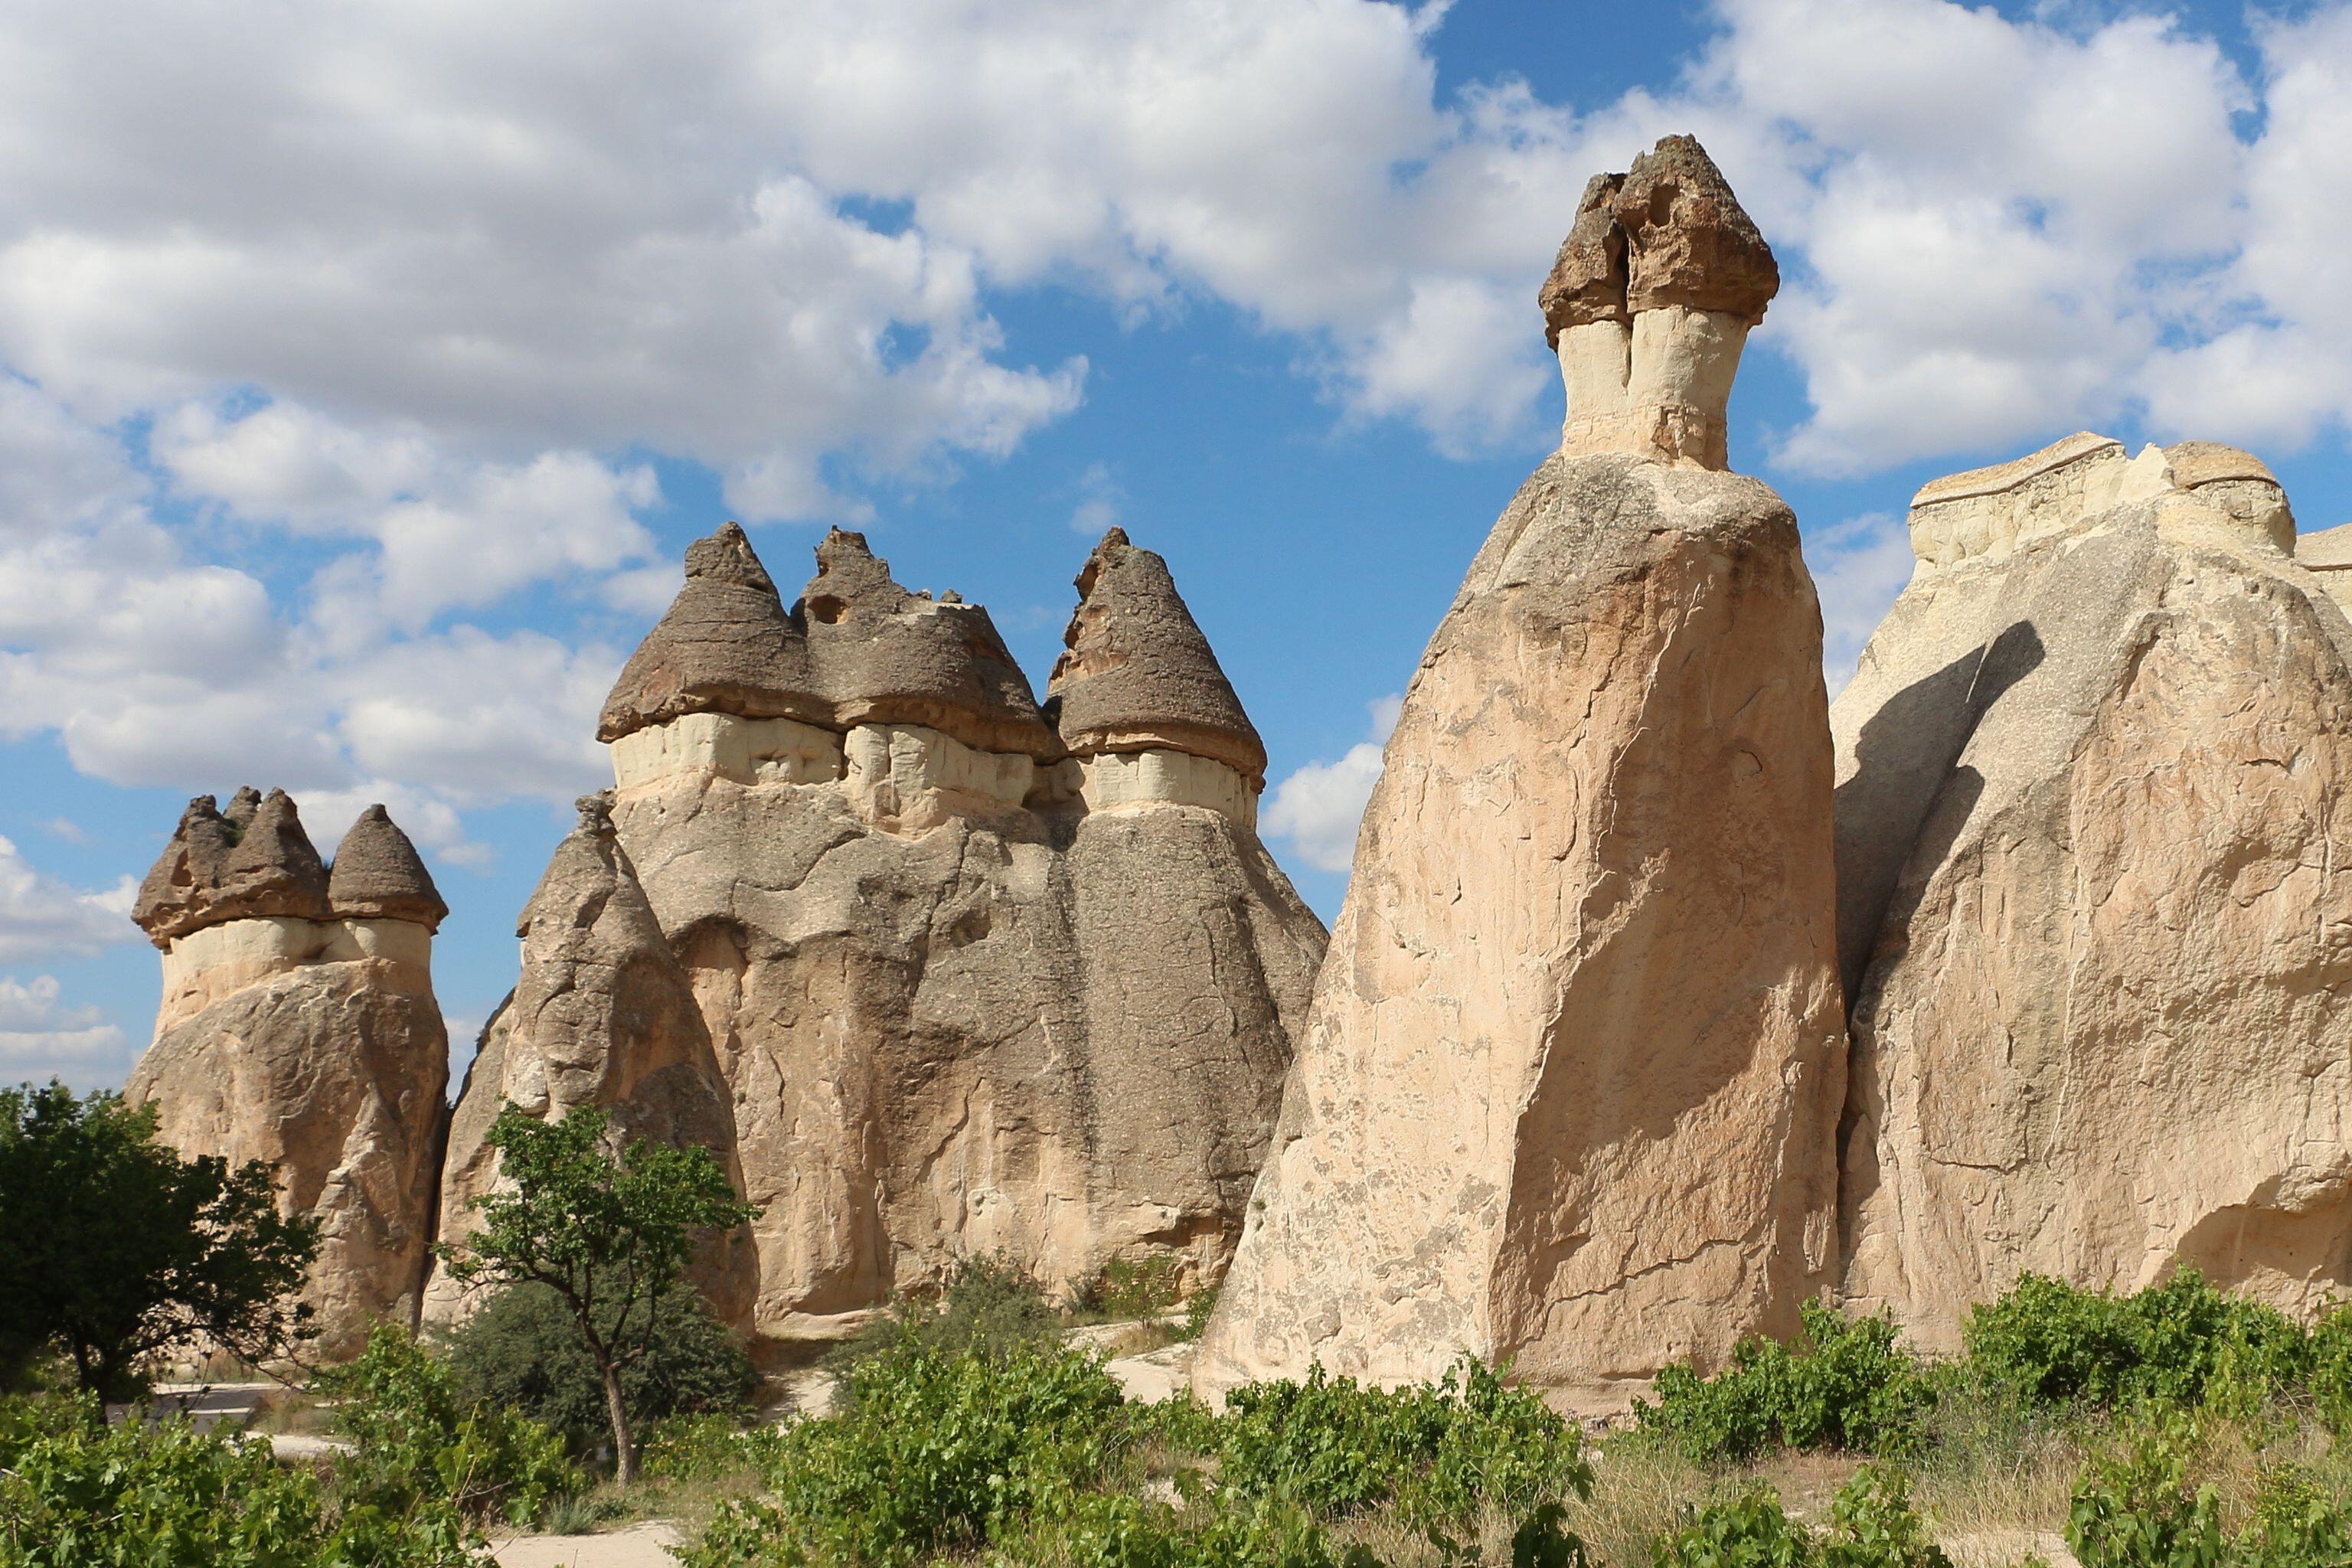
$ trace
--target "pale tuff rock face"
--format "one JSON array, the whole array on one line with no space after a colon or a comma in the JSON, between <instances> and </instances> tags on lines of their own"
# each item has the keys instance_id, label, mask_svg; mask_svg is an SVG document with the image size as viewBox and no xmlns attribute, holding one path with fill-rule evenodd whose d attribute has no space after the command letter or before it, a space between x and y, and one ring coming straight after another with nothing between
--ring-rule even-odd
<instances>
[{"instance_id":1,"label":"pale tuff rock face","mask_svg":"<svg viewBox=\"0 0 2352 1568\"><path fill-rule=\"evenodd\" d=\"M1830 866L1832 770L1817 605L1790 510L1764 484L1643 449L1596 452L1573 440L1530 476L1492 531L1415 673L1360 833L1352 879L1244 1236L1200 1356L1203 1387L1325 1367L1388 1383L1434 1376L1465 1350L1601 1407L1680 1356L1717 1365L1743 1334L1792 1331L1800 1303L1834 1279L1835 1135L1844 1070ZM1622 331L1574 271L1606 279L1615 252L1592 215L1625 187L1595 183L1546 303L1568 310L1562 353L1578 331ZM1695 241L1673 247L1633 322L1691 307L1658 293L1761 310L1691 272L1686 258L1725 255ZM1643 247L1688 208L1664 199L1639 206L1630 270L1642 278ZM1670 142L1660 154L1685 167L1696 147Z\"/></svg>"},{"instance_id":2,"label":"pale tuff rock face","mask_svg":"<svg viewBox=\"0 0 2352 1568\"><path fill-rule=\"evenodd\" d=\"M2297 563L2311 571L2329 595L2348 611L2352 611L2352 524L2296 536L2294 552Z\"/></svg>"},{"instance_id":3,"label":"pale tuff rock face","mask_svg":"<svg viewBox=\"0 0 2352 1568\"><path fill-rule=\"evenodd\" d=\"M1561 450L1571 455L1620 451L1720 469L1727 466L1727 404L1747 333L1760 321L1780 281L1771 251L1695 138L1675 136L1636 159L1628 174L1596 175L1584 191L1575 222L1538 296L1549 343L1559 358L1569 400Z\"/></svg>"},{"instance_id":4,"label":"pale tuff rock face","mask_svg":"<svg viewBox=\"0 0 2352 1568\"><path fill-rule=\"evenodd\" d=\"M487 1028L452 1118L440 1190L440 1240L460 1243L474 1228L473 1201L499 1188L498 1157L485 1142L492 1123L509 1102L544 1120L559 1120L579 1106L604 1106L616 1147L635 1140L711 1149L741 1188L733 1108L688 974L672 952L614 827L607 796L583 797L579 825L557 849L519 925L522 953L520 984ZM722 1320L746 1324L756 1277L749 1235L740 1233L713 1240L695 1263L694 1279ZM428 1321L462 1318L474 1303L437 1267L424 1306Z\"/></svg>"},{"instance_id":5,"label":"pale tuff rock face","mask_svg":"<svg viewBox=\"0 0 2352 1568\"><path fill-rule=\"evenodd\" d=\"M2192 1263L2221 1282L2295 1307L2352 1283L2352 895L2329 870L2352 857L2352 822L2337 807L2352 768L2352 624L2293 554L2292 513L2269 470L2246 454L2200 442L2127 456L2117 442L2083 434L2015 462L1928 485L1911 513L1918 567L1836 705L1841 951L1852 1000L1853 1055L1842 1199L1849 1300L1861 1310L1883 1306L1928 1345L1956 1345L1964 1310L2030 1270L2127 1290Z\"/></svg>"},{"instance_id":6,"label":"pale tuff rock face","mask_svg":"<svg viewBox=\"0 0 2352 1568\"><path fill-rule=\"evenodd\" d=\"M618 735L614 825L659 932L679 965L733 1106L736 1142L759 1259L755 1326L777 1338L840 1333L898 1290L936 1279L955 1257L1003 1251L1054 1284L1090 1277L1113 1257L1176 1256L1204 1284L1222 1274L1264 1151L1325 935L1250 830L1264 753L1157 557L1128 546L1116 573L1095 573L1077 646L1108 648L1099 731L1054 732L981 607L907 592L857 536L835 531L819 548L819 572L784 620L803 631L809 684L825 694L823 721L708 709ZM542 960L527 954L525 993Z\"/></svg>"},{"instance_id":7,"label":"pale tuff rock face","mask_svg":"<svg viewBox=\"0 0 2352 1568\"><path fill-rule=\"evenodd\" d=\"M289 1210L317 1215L324 1232L306 1295L317 1310L323 1354L352 1353L376 1320L414 1321L425 1261L446 1070L446 1039L429 980L431 935L445 910L420 858L378 805L346 837L331 874L320 861L288 796L247 789L222 813L208 796L193 802L134 905L134 917L163 950L163 994L154 1039L126 1083L126 1099L156 1105L162 1138L183 1152L271 1163Z\"/></svg>"}]
</instances>

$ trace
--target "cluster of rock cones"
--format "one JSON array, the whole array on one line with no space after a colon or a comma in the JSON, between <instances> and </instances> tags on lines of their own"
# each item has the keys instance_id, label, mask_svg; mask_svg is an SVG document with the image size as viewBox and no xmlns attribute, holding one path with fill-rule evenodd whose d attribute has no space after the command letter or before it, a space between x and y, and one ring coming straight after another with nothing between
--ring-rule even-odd
<instances>
[{"instance_id":1,"label":"cluster of rock cones","mask_svg":"<svg viewBox=\"0 0 2352 1568\"><path fill-rule=\"evenodd\" d=\"M1711 1364L1823 1292L1948 1343L1968 1307L2028 1269L2130 1288L2186 1264L2293 1308L2352 1281L2352 626L2336 598L2352 534L2297 536L2283 489L2257 459L2203 442L2139 452L2092 435L1924 488L1910 513L1916 572L1833 708L1824 695L1820 612L1789 507L1726 463L1726 405L1744 341L1779 287L1770 250L1696 142L1673 138L1588 190L1539 302L1569 394L1562 441L1503 512L1412 680L1330 945L1254 834L1265 752L1160 559L1113 531L1095 552L1042 706L981 607L907 592L854 533L833 532L790 606L732 525L689 550L686 588L626 667L601 718L617 784L588 801L521 919L522 971L443 1128L444 1046L422 965L440 903L407 842L375 811L323 870L283 796L194 806L139 903L172 975L155 1043L132 1082L184 1145L279 1160L331 1237L316 1288L338 1321L465 1310L424 1256L499 1178L482 1138L499 1107L609 1106L621 1132L717 1149L761 1215L698 1265L717 1310L770 1339L829 1336L969 1253L1002 1253L1055 1282L1155 1252L1223 1293L1194 1371L1204 1390L1314 1364L1388 1383L1433 1375L1465 1350L1600 1408L1678 1358Z\"/></svg>"}]
</instances>

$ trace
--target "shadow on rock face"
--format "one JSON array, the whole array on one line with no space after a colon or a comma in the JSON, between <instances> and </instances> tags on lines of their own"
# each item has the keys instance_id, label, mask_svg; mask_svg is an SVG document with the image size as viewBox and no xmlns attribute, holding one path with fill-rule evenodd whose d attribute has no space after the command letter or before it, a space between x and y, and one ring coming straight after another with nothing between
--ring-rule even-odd
<instances>
[{"instance_id":1,"label":"shadow on rock face","mask_svg":"<svg viewBox=\"0 0 2352 1568\"><path fill-rule=\"evenodd\" d=\"M1918 881L1950 849L1984 785L1973 769L1955 771L1955 764L1990 705L2043 662L2045 647L2032 625L2021 619L1990 642L1896 693L1864 724L1856 744L1856 772L1834 793L1840 973L1850 1019L1894 896L1907 869L1919 867ZM1922 839L1932 816L1939 842L1932 847Z\"/></svg>"}]
</instances>

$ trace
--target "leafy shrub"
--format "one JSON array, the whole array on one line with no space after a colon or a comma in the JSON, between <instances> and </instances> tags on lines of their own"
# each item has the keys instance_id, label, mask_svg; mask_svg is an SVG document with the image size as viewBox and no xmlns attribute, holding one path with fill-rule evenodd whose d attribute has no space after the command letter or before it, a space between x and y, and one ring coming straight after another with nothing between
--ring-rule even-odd
<instances>
[{"instance_id":1,"label":"leafy shrub","mask_svg":"<svg viewBox=\"0 0 2352 1568\"><path fill-rule=\"evenodd\" d=\"M777 1459L783 1430L774 1425L744 1426L739 1419L714 1412L675 1416L656 1425L646 1440L645 1457L646 1474L657 1479L674 1480L712 1480L751 1469L763 1469Z\"/></svg>"},{"instance_id":2,"label":"leafy shrub","mask_svg":"<svg viewBox=\"0 0 2352 1568\"><path fill-rule=\"evenodd\" d=\"M16 1400L0 1414L0 1562L13 1568L109 1568L163 1562L234 1564L240 1568L297 1568L319 1558L327 1539L320 1487L313 1477L278 1468L266 1446L215 1441L198 1433L183 1418L151 1428L131 1425L109 1430L100 1425L94 1403Z\"/></svg>"},{"instance_id":3,"label":"leafy shrub","mask_svg":"<svg viewBox=\"0 0 2352 1568\"><path fill-rule=\"evenodd\" d=\"M574 1453L584 1453L611 1439L603 1376L566 1302L544 1286L520 1284L499 1291L448 1337L448 1359L459 1393L467 1399L520 1413L562 1434ZM709 1316L692 1288L680 1285L656 1299L645 1353L620 1373L623 1396L633 1423L701 1413L734 1414L747 1408L758 1379L740 1339Z\"/></svg>"},{"instance_id":4,"label":"leafy shrub","mask_svg":"<svg viewBox=\"0 0 2352 1568\"><path fill-rule=\"evenodd\" d=\"M2352 1519L2315 1485L2309 1471L2286 1464L2263 1473L2249 1523L2235 1543L2237 1560L2248 1568L2337 1568L2352 1560Z\"/></svg>"},{"instance_id":5,"label":"leafy shrub","mask_svg":"<svg viewBox=\"0 0 2352 1568\"><path fill-rule=\"evenodd\" d=\"M1810 1568L1814 1561L1814 1544L1802 1526L1788 1519L1776 1496L1767 1489L1759 1488L1738 1499L1700 1509L1680 1531L1661 1538L1654 1546L1653 1559L1655 1568Z\"/></svg>"},{"instance_id":6,"label":"leafy shrub","mask_svg":"<svg viewBox=\"0 0 2352 1568\"><path fill-rule=\"evenodd\" d=\"M1084 1314L1111 1321L1152 1317L1175 1306L1181 1298L1181 1260L1163 1253L1139 1260L1113 1258L1096 1279L1072 1293L1074 1305Z\"/></svg>"},{"instance_id":7,"label":"leafy shrub","mask_svg":"<svg viewBox=\"0 0 2352 1568\"><path fill-rule=\"evenodd\" d=\"M1271 1499L1240 1500L1221 1492L1193 1496L1181 1510L1166 1501L1123 1493L1096 1491L1077 1495L1048 1516L1032 1521L991 1559L992 1568L1051 1562L1070 1568L1379 1568L1371 1554L1360 1546L1339 1552L1321 1521L1297 1505Z\"/></svg>"},{"instance_id":8,"label":"leafy shrub","mask_svg":"<svg viewBox=\"0 0 2352 1568\"><path fill-rule=\"evenodd\" d=\"M278 1465L268 1446L200 1432L183 1417L152 1426L134 1421L109 1428L100 1423L96 1403L16 1400L0 1405L0 1568L449 1568L485 1563L459 1517L446 1505L408 1510L395 1529L377 1510L340 1505L334 1491L307 1470Z\"/></svg>"},{"instance_id":9,"label":"leafy shrub","mask_svg":"<svg viewBox=\"0 0 2352 1568\"><path fill-rule=\"evenodd\" d=\"M2095 1457L2074 1488L2066 1533L2069 1544L2084 1568L2212 1568L2224 1562L2220 1502L2211 1486L2191 1494L2186 1486L2195 1430L2186 1422L2174 1416L2136 1427L2119 1451Z\"/></svg>"},{"instance_id":10,"label":"leafy shrub","mask_svg":"<svg viewBox=\"0 0 2352 1568\"><path fill-rule=\"evenodd\" d=\"M1213 1313L1219 1293L1215 1288L1197 1291L1185 1301L1185 1315L1174 1336L1179 1342L1196 1342L1202 1336Z\"/></svg>"},{"instance_id":11,"label":"leafy shrub","mask_svg":"<svg viewBox=\"0 0 2352 1568\"><path fill-rule=\"evenodd\" d=\"M1528 1391L1509 1389L1484 1364L1465 1356L1435 1384L1384 1392L1313 1367L1305 1382L1277 1381L1247 1384L1231 1391L1214 1436L1223 1483L1238 1496L1276 1498L1330 1515L1394 1500L1406 1521L1426 1527L1467 1520L1486 1502L1517 1515L1568 1495L1586 1496L1592 1482L1577 1432Z\"/></svg>"},{"instance_id":12,"label":"leafy shrub","mask_svg":"<svg viewBox=\"0 0 2352 1568\"><path fill-rule=\"evenodd\" d=\"M2307 1382L2313 1367L2313 1343L2299 1327L2271 1307L2218 1289L2193 1268L2184 1268L2164 1283L2127 1296L2088 1290L2047 1277L2026 1275L1997 1300L1974 1307L1963 1331L1969 1363L1982 1375L2003 1382L2040 1403L2079 1401L2104 1405L2151 1402L2194 1405L2226 1389L2241 1404Z\"/></svg>"},{"instance_id":13,"label":"leafy shrub","mask_svg":"<svg viewBox=\"0 0 2352 1568\"><path fill-rule=\"evenodd\" d=\"M339 1468L338 1482L355 1514L371 1513L391 1525L415 1514L420 1500L443 1501L464 1515L479 1518L496 1511L520 1524L534 1521L552 1499L581 1490L585 1479L568 1462L560 1435L510 1408L465 1397L449 1365L393 1325L376 1327L362 1356L324 1378L326 1389L340 1398L334 1412L338 1426L357 1449Z\"/></svg>"},{"instance_id":14,"label":"leafy shrub","mask_svg":"<svg viewBox=\"0 0 2352 1568\"><path fill-rule=\"evenodd\" d=\"M2352 1432L2352 1305L2332 1305L2316 1318L2307 1334L2309 1365L2307 1386L2315 1415L2339 1438Z\"/></svg>"},{"instance_id":15,"label":"leafy shrub","mask_svg":"<svg viewBox=\"0 0 2352 1568\"><path fill-rule=\"evenodd\" d=\"M1124 1447L1127 1432L1118 1388L1091 1355L1019 1344L999 1354L946 1355L918 1346L867 1358L854 1368L843 1414L784 1427L766 1472L769 1500L726 1505L687 1561L691 1565L840 1563L893 1568L982 1544L1034 1510L1067 1501L1098 1478Z\"/></svg>"},{"instance_id":16,"label":"leafy shrub","mask_svg":"<svg viewBox=\"0 0 2352 1568\"><path fill-rule=\"evenodd\" d=\"M1859 1470L1832 1499L1828 1541L1821 1557L1826 1568L1951 1568L1948 1557L1931 1538L1911 1505L1907 1481L1899 1470L1871 1464Z\"/></svg>"},{"instance_id":17,"label":"leafy shrub","mask_svg":"<svg viewBox=\"0 0 2352 1568\"><path fill-rule=\"evenodd\" d=\"M901 1300L828 1355L827 1363L845 1372L875 1356L887 1354L999 1357L1020 1349L1032 1349L1055 1342L1066 1324L1040 1282L1026 1268L1002 1257L960 1258L936 1298Z\"/></svg>"},{"instance_id":18,"label":"leafy shrub","mask_svg":"<svg viewBox=\"0 0 2352 1568\"><path fill-rule=\"evenodd\" d=\"M1696 1462L1748 1459L1770 1447L1830 1448L1876 1454L1901 1453L1916 1444L1935 1398L1935 1386L1922 1363L1897 1343L1898 1331L1886 1317L1848 1321L1826 1305L1808 1301L1801 1309L1802 1332L1793 1345L1751 1338L1736 1349L1732 1365L1712 1378L1703 1378L1688 1364L1667 1367L1655 1381L1656 1402L1636 1402L1637 1428L1672 1445Z\"/></svg>"},{"instance_id":19,"label":"leafy shrub","mask_svg":"<svg viewBox=\"0 0 2352 1568\"><path fill-rule=\"evenodd\" d=\"M1951 1568L1948 1558L1932 1542L1910 1504L1906 1485L1898 1472L1866 1465L1835 1495L1828 1531L1818 1535L1787 1516L1775 1494L1760 1487L1733 1500L1699 1509L1680 1531L1660 1539L1652 1549L1656 1568Z\"/></svg>"}]
</instances>

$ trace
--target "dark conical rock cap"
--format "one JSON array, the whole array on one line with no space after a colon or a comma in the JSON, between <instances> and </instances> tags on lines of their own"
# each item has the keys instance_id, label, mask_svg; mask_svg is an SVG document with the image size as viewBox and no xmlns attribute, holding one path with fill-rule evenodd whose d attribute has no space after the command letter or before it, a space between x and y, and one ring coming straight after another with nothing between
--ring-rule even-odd
<instances>
[{"instance_id":1,"label":"dark conical rock cap","mask_svg":"<svg viewBox=\"0 0 2352 1568\"><path fill-rule=\"evenodd\" d=\"M211 795L192 799L163 854L149 872L133 903L131 917L159 947L195 930L237 919L287 917L322 921L331 919L326 870L300 823L294 803L281 789L264 796L248 787L238 790L226 814L217 809Z\"/></svg>"},{"instance_id":2,"label":"dark conical rock cap","mask_svg":"<svg viewBox=\"0 0 2352 1568\"><path fill-rule=\"evenodd\" d=\"M1760 321L1780 281L1772 252L1717 165L1693 136L1665 136L1622 175L1598 175L1587 185L1575 222L1538 298L1553 343L1562 331L1596 321L1627 321L1631 314L1672 305L1731 315L1751 326Z\"/></svg>"},{"instance_id":3,"label":"dark conical rock cap","mask_svg":"<svg viewBox=\"0 0 2352 1568\"><path fill-rule=\"evenodd\" d=\"M170 842L146 876L134 900L130 916L159 948L167 947L171 939L204 924L224 862L236 844L236 829L220 812L212 795L191 799Z\"/></svg>"},{"instance_id":4,"label":"dark conical rock cap","mask_svg":"<svg viewBox=\"0 0 2352 1568\"><path fill-rule=\"evenodd\" d=\"M861 534L835 528L816 548L817 571L804 589L795 614L805 628L815 682L831 700L835 722L844 729L861 722L902 723L934 728L975 749L1047 758L1060 751L1026 680L982 606L911 593L897 583Z\"/></svg>"},{"instance_id":5,"label":"dark conical rock cap","mask_svg":"<svg viewBox=\"0 0 2352 1568\"><path fill-rule=\"evenodd\" d=\"M393 822L383 804L370 805L345 835L337 850L329 875L329 900L338 919L392 919L408 921L436 931L448 910L412 840Z\"/></svg>"},{"instance_id":6,"label":"dark conical rock cap","mask_svg":"<svg viewBox=\"0 0 2352 1568\"><path fill-rule=\"evenodd\" d=\"M294 801L281 789L274 789L258 803L222 865L215 897L215 919L278 916L323 921L332 918L325 867L301 824Z\"/></svg>"},{"instance_id":7,"label":"dark conical rock cap","mask_svg":"<svg viewBox=\"0 0 2352 1568\"><path fill-rule=\"evenodd\" d=\"M695 711L714 710L751 718L791 717L819 723L827 721L824 703L809 680L804 643L741 528L732 521L688 547L685 583L665 615L629 658L604 705L596 734L604 742Z\"/></svg>"},{"instance_id":8,"label":"dark conical rock cap","mask_svg":"<svg viewBox=\"0 0 2352 1568\"><path fill-rule=\"evenodd\" d=\"M1063 743L1074 753L1168 748L1223 762L1261 784L1267 761L1262 742L1183 600L1162 557L1130 543L1123 529L1108 531L1076 580L1081 599L1065 632L1066 649L1056 661L1048 684L1049 701Z\"/></svg>"},{"instance_id":9,"label":"dark conical rock cap","mask_svg":"<svg viewBox=\"0 0 2352 1568\"><path fill-rule=\"evenodd\" d=\"M1548 342L1555 348L1561 331L1599 321L1625 321L1630 319L1626 302L1628 279L1626 235L1614 216L1613 205L1625 175L1603 174L1591 177L1580 200L1574 223L1538 297L1546 321Z\"/></svg>"}]
</instances>

